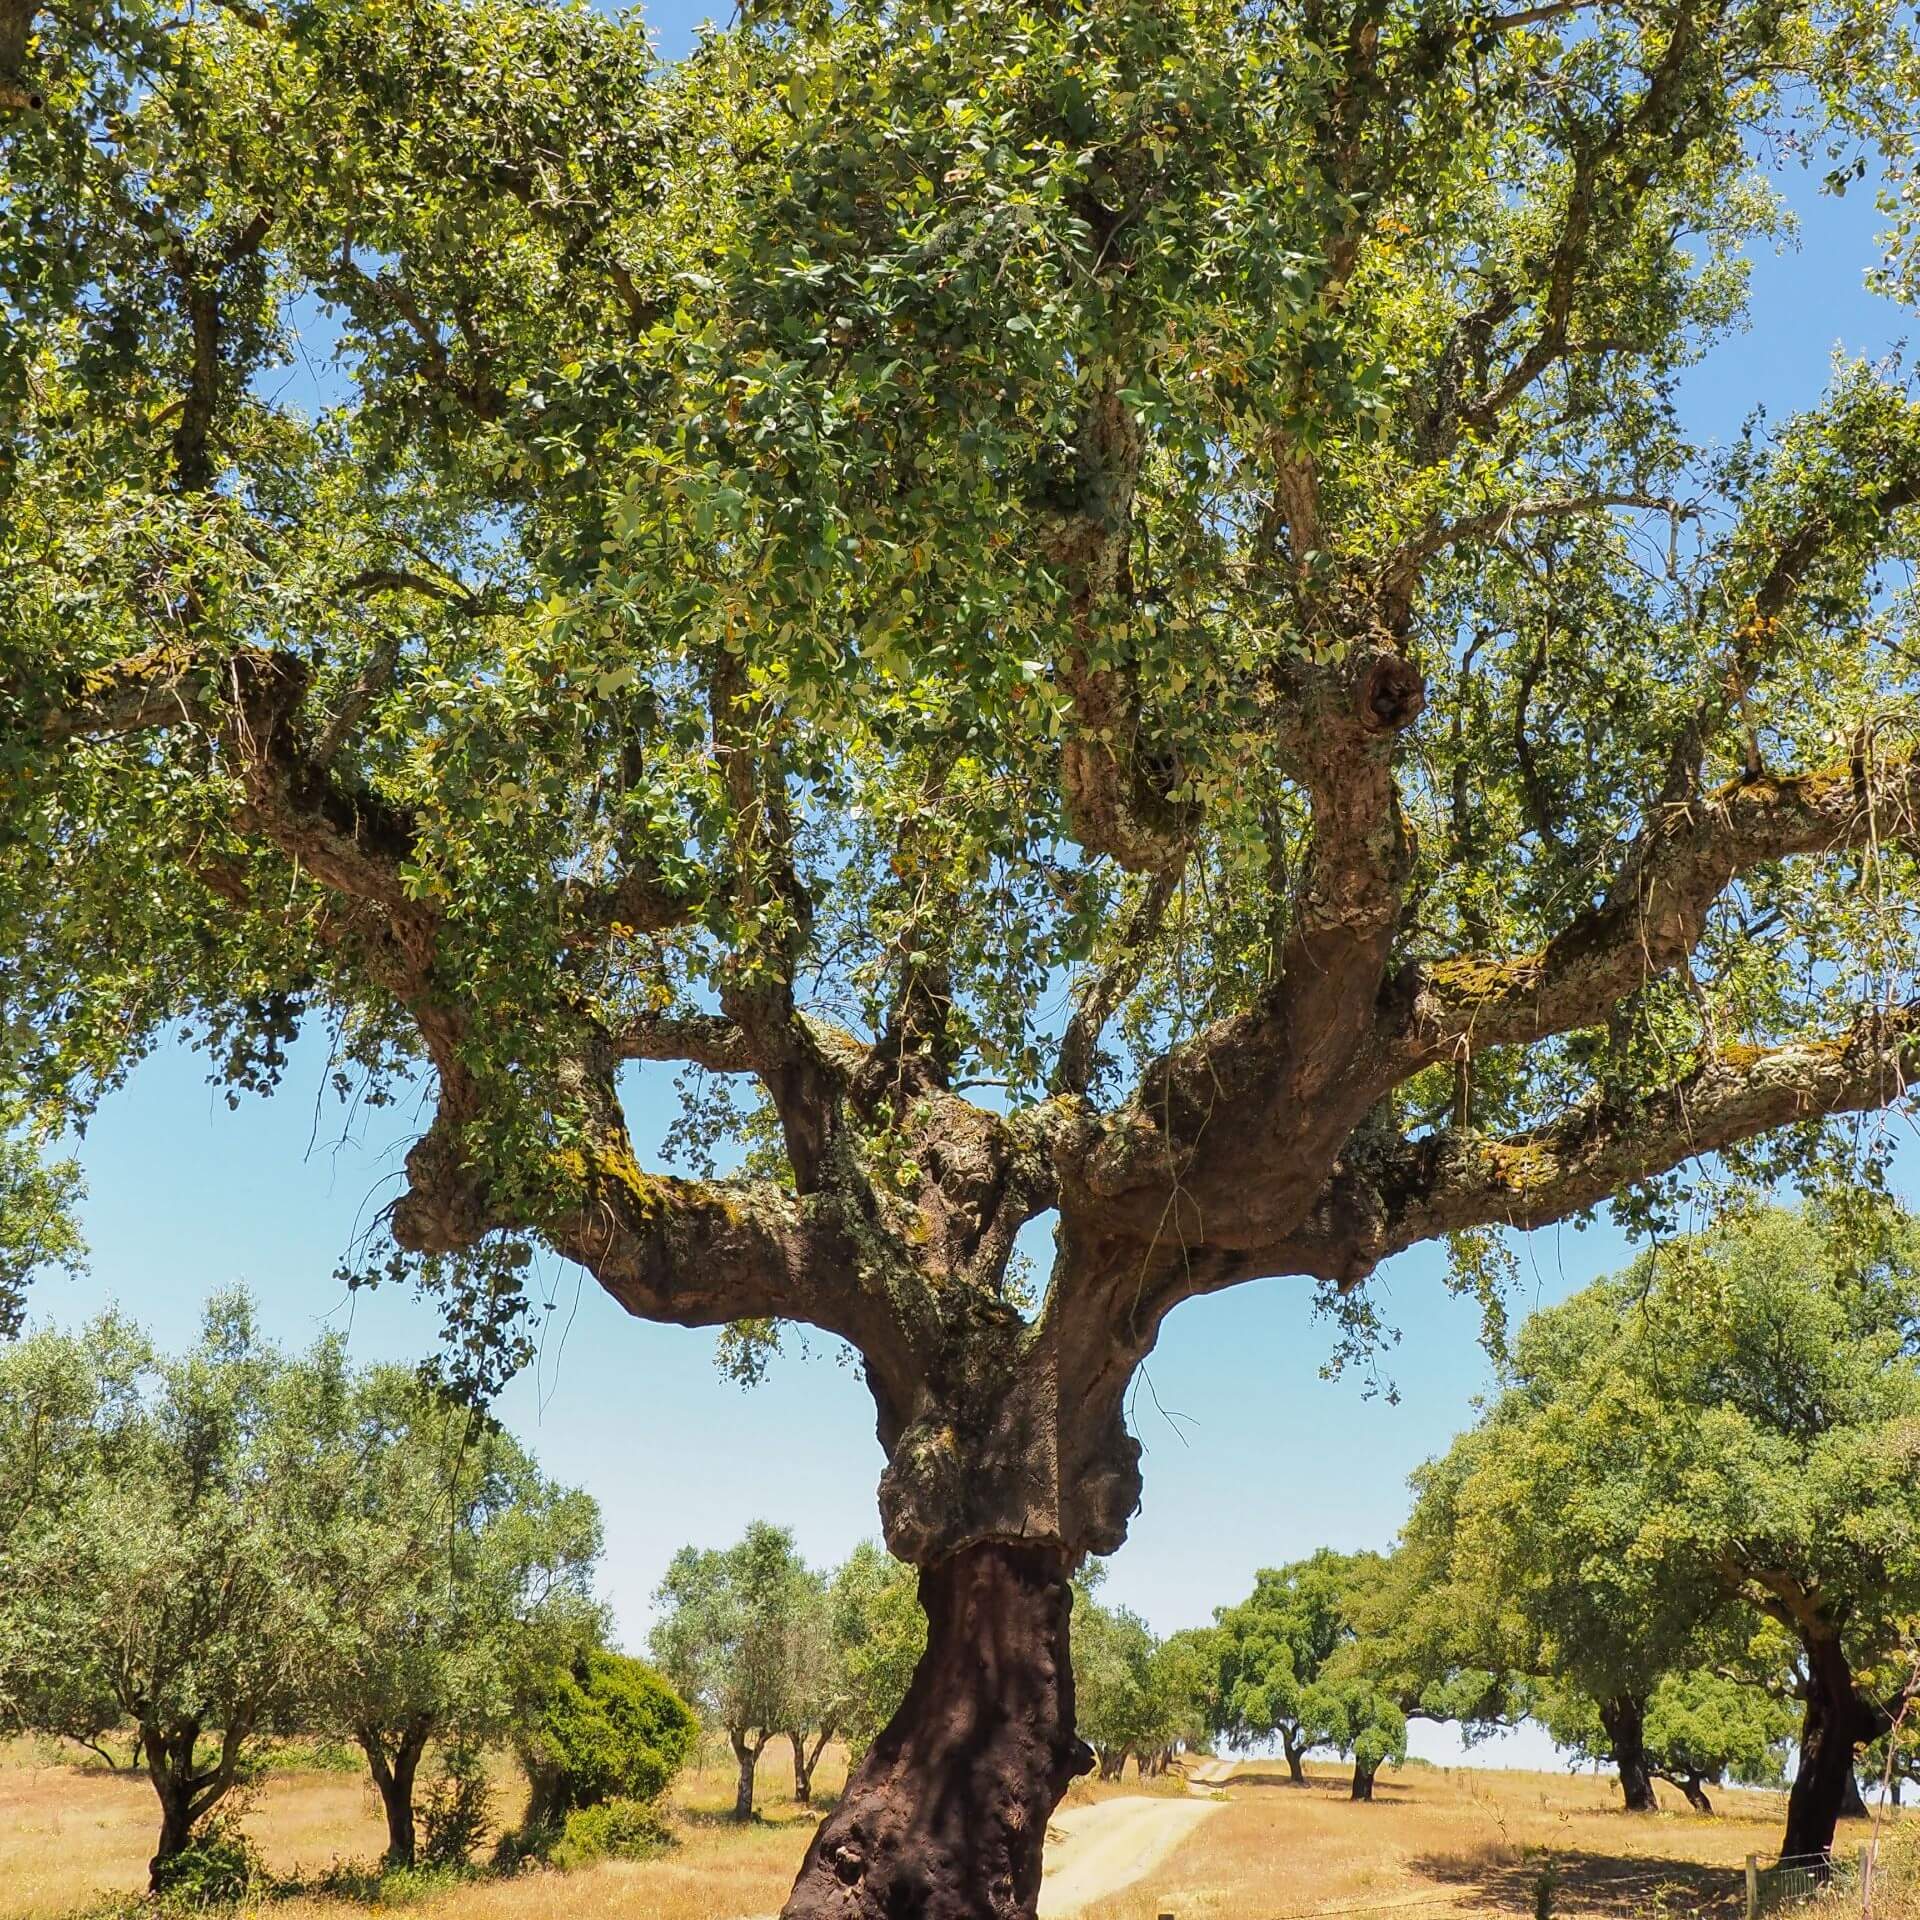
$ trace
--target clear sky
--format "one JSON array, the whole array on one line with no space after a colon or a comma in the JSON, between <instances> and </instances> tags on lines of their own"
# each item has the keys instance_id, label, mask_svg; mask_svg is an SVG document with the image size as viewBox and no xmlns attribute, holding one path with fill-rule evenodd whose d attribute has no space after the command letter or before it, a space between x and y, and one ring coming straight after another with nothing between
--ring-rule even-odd
<instances>
[{"instance_id":1,"label":"clear sky","mask_svg":"<svg viewBox=\"0 0 1920 1920\"><path fill-rule=\"evenodd\" d=\"M1447 1295L1437 1252L1420 1249L1393 1262L1373 1283L1404 1340L1386 1362L1401 1399L1365 1398L1360 1381L1319 1379L1331 1333L1311 1316L1306 1283L1271 1280L1180 1308L1139 1387L1133 1423L1147 1449L1145 1503L1106 1589L1164 1631L1208 1620L1213 1606L1242 1596L1255 1570L1313 1550L1387 1545L1406 1511L1406 1475L1473 1418L1473 1398L1490 1384L1473 1305ZM171 1345L188 1340L209 1290L242 1281L256 1293L268 1328L290 1344L342 1328L360 1358L418 1357L432 1344L434 1315L398 1294L347 1299L330 1276L368 1219L392 1195L417 1116L405 1110L346 1118L324 1090L325 1048L310 1040L295 1048L282 1095L229 1111L197 1055L162 1050L103 1108L80 1149L90 1189L83 1215L93 1257L88 1275L41 1280L33 1298L37 1318L70 1325L116 1299ZM882 1463L860 1377L828 1350L779 1362L764 1387L743 1392L718 1378L711 1336L631 1321L575 1269L547 1265L547 1299L554 1301L539 1367L510 1387L499 1410L555 1476L587 1487L603 1506L608 1543L602 1581L630 1645L644 1642L652 1588L680 1543L724 1544L757 1516L791 1525L809 1557L826 1564L877 1529L873 1486ZM1753 327L1688 380L1686 413L1698 431L1727 438L1756 403L1776 416L1818 398L1834 347L1880 354L1905 331L1906 315L1863 289L1877 224L1869 192L1820 199L1800 177L1786 183L1806 222L1801 250L1755 261ZM1601 1228L1541 1232L1524 1243L1522 1310L1557 1299L1624 1257L1618 1238ZM658 1143L669 1118L666 1079L639 1083L631 1118L642 1154ZM707 7L662 4L650 13L665 53L682 51ZM1513 1759L1544 1757L1545 1741L1523 1733L1501 1750ZM1415 1750L1451 1756L1451 1735L1420 1728Z\"/></svg>"}]
</instances>

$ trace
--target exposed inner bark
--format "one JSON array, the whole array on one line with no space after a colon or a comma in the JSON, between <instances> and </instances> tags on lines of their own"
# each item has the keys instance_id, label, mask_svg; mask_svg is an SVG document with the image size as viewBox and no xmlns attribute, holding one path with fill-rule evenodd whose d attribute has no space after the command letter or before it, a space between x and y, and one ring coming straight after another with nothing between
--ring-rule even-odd
<instances>
[{"instance_id":1,"label":"exposed inner bark","mask_svg":"<svg viewBox=\"0 0 1920 1920\"><path fill-rule=\"evenodd\" d=\"M1035 1912L1048 1819L1074 1777L1091 1769L1094 1755L1076 1736L1068 1628L1071 1600L1067 1556L1058 1546L979 1542L922 1571L919 1593L928 1617L928 1644L904 1702L816 1834L783 1915L791 1920L1029 1920Z\"/></svg>"},{"instance_id":2,"label":"exposed inner bark","mask_svg":"<svg viewBox=\"0 0 1920 1920\"><path fill-rule=\"evenodd\" d=\"M1622 1695L1600 1703L1600 1719L1607 1734L1620 1781L1625 1808L1629 1812L1653 1812L1659 1809L1644 1743L1644 1703L1632 1695Z\"/></svg>"},{"instance_id":3,"label":"exposed inner bark","mask_svg":"<svg viewBox=\"0 0 1920 1920\"><path fill-rule=\"evenodd\" d=\"M1854 1764L1857 1747L1879 1736L1885 1716L1856 1689L1851 1666L1837 1640L1814 1636L1802 1638L1808 1660L1808 1684L1801 1740L1801 1759L1790 1794L1782 1854L1786 1856L1829 1854L1850 1788L1859 1796Z\"/></svg>"}]
</instances>

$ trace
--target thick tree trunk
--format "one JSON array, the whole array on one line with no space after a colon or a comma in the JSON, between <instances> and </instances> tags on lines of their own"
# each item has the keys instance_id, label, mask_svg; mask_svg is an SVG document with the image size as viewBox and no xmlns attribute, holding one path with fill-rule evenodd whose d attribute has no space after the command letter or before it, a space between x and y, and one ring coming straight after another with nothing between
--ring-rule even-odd
<instances>
[{"instance_id":1,"label":"thick tree trunk","mask_svg":"<svg viewBox=\"0 0 1920 1920\"><path fill-rule=\"evenodd\" d=\"M1656 1812L1658 1805L1644 1744L1644 1702L1635 1696L1622 1695L1600 1703L1600 1716L1608 1738L1621 1786L1625 1808L1629 1812Z\"/></svg>"},{"instance_id":2,"label":"thick tree trunk","mask_svg":"<svg viewBox=\"0 0 1920 1920\"><path fill-rule=\"evenodd\" d=\"M1046 1546L988 1540L923 1570L919 1593L928 1617L928 1644L903 1703L814 1837L784 1914L794 1920L1032 1920L1048 1821L1072 1778L1091 1769L1094 1755L1076 1736L1067 1629L1071 1599L1065 1554Z\"/></svg>"},{"instance_id":3,"label":"thick tree trunk","mask_svg":"<svg viewBox=\"0 0 1920 1920\"><path fill-rule=\"evenodd\" d=\"M752 1819L757 1765L766 1740L765 1734L749 1743L743 1730L729 1729L730 1739L738 1766L736 1799L732 1817L738 1822L748 1822Z\"/></svg>"},{"instance_id":4,"label":"thick tree trunk","mask_svg":"<svg viewBox=\"0 0 1920 1920\"><path fill-rule=\"evenodd\" d=\"M794 1777L794 1798L797 1805L811 1805L811 1789L812 1767L807 1754L805 1738L801 1732L793 1731L787 1734L792 1750Z\"/></svg>"},{"instance_id":5,"label":"thick tree trunk","mask_svg":"<svg viewBox=\"0 0 1920 1920\"><path fill-rule=\"evenodd\" d=\"M1877 1736L1881 1720L1855 1689L1851 1668L1837 1640L1821 1638L1804 1641L1808 1662L1808 1682L1799 1765L1789 1797L1787 1823L1781 1846L1783 1857L1829 1854L1850 1787L1857 1796L1858 1784L1853 1770L1856 1746Z\"/></svg>"},{"instance_id":6,"label":"thick tree trunk","mask_svg":"<svg viewBox=\"0 0 1920 1920\"><path fill-rule=\"evenodd\" d=\"M1378 1765L1370 1766L1365 1764L1356 1758L1353 1771L1350 1796L1353 1801L1372 1801Z\"/></svg>"}]
</instances>

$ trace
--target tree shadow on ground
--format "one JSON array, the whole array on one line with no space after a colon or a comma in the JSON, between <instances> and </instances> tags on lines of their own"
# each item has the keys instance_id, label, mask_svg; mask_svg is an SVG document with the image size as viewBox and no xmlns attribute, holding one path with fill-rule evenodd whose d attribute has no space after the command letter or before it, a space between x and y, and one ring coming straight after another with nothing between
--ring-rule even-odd
<instances>
[{"instance_id":1,"label":"tree shadow on ground","mask_svg":"<svg viewBox=\"0 0 1920 1920\"><path fill-rule=\"evenodd\" d=\"M1346 1775L1332 1776L1311 1775L1303 1781L1294 1782L1284 1768L1277 1771L1248 1772L1243 1762L1241 1768L1225 1781L1211 1784L1223 1790L1245 1786L1283 1789L1294 1792L1314 1794L1351 1803L1350 1777ZM1408 1782L1403 1778L1391 1780L1383 1776L1376 1779L1372 1803L1359 1804L1388 1805L1406 1802L1414 1796L1407 1791Z\"/></svg>"},{"instance_id":2,"label":"tree shadow on ground","mask_svg":"<svg viewBox=\"0 0 1920 1920\"><path fill-rule=\"evenodd\" d=\"M1552 1851L1551 1864L1555 1877L1552 1903L1555 1914L1632 1915L1669 1914L1702 1920L1730 1920L1745 1913L1745 1883L1741 1868L1643 1856L1614 1855L1576 1849ZM1492 1913L1532 1916L1546 1856L1537 1854L1529 1858L1501 1859L1431 1856L1409 1861L1411 1870L1441 1885L1467 1890Z\"/></svg>"}]
</instances>

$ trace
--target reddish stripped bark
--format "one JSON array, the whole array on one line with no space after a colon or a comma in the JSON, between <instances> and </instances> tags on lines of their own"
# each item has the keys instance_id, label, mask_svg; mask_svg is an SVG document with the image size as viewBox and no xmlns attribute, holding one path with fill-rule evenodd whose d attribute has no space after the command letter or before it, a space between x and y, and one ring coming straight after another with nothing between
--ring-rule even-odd
<instances>
[{"instance_id":1,"label":"reddish stripped bark","mask_svg":"<svg viewBox=\"0 0 1920 1920\"><path fill-rule=\"evenodd\" d=\"M1091 1769L1094 1755L1076 1736L1068 1632L1071 1595L1065 1558L1057 1547L988 1541L967 1548L921 1573L921 1598L929 1619L929 1642L904 1702L815 1836L783 1915L790 1920L1028 1920L1035 1912L1048 1819L1074 1777Z\"/></svg>"}]
</instances>

